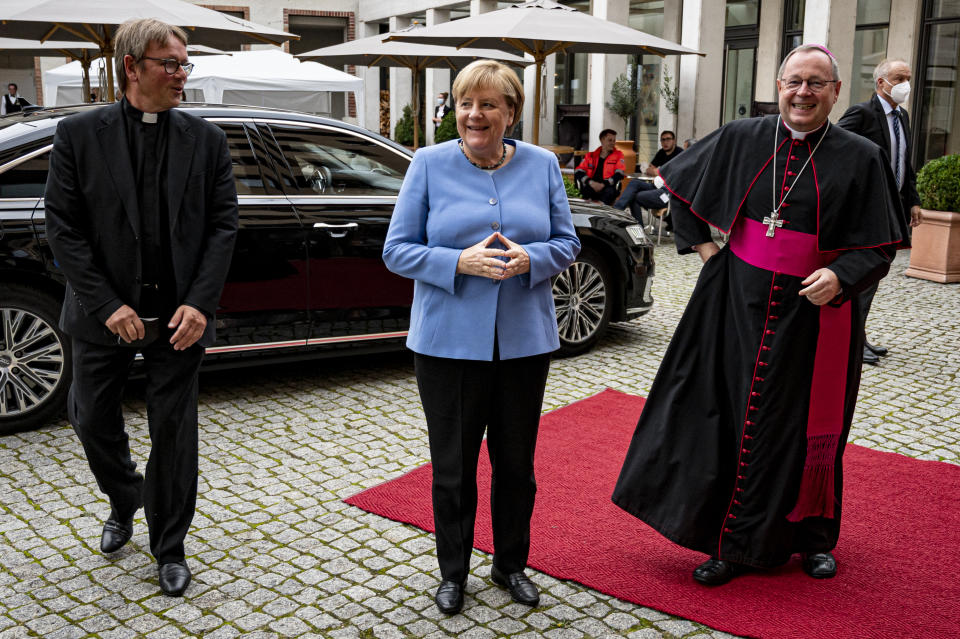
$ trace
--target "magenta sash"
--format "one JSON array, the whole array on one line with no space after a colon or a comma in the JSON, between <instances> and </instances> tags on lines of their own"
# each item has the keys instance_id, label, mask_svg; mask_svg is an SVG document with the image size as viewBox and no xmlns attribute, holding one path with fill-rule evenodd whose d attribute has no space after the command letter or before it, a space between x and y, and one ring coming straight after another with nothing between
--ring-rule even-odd
<instances>
[{"instance_id":1,"label":"magenta sash","mask_svg":"<svg viewBox=\"0 0 960 639\"><path fill-rule=\"evenodd\" d=\"M835 461L841 435L843 431L846 385L851 339L851 305L849 300L838 307L827 305L820 306L819 329L811 387L806 434L807 448L803 474L796 504L786 518L793 523L812 516L831 518L835 517ZM735 224L730 237L730 249L740 259L758 268L803 278L832 262L838 253L819 253L816 236L780 228L776 229L774 237L766 237L767 225L741 217Z\"/></svg>"}]
</instances>

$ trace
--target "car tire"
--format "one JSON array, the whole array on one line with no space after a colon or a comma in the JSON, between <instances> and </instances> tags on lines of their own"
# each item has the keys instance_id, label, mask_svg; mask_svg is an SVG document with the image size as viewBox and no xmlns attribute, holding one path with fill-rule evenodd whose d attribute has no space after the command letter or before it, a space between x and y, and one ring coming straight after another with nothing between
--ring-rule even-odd
<instances>
[{"instance_id":1,"label":"car tire","mask_svg":"<svg viewBox=\"0 0 960 639\"><path fill-rule=\"evenodd\" d=\"M561 346L559 354L564 357L581 354L591 349L605 332L612 316L614 282L608 266L600 254L589 248L583 248L574 263L554 279L553 290Z\"/></svg>"},{"instance_id":2,"label":"car tire","mask_svg":"<svg viewBox=\"0 0 960 639\"><path fill-rule=\"evenodd\" d=\"M58 329L60 302L52 296L24 286L13 284L0 284L0 435L29 430L45 425L65 411L67 394L71 381L71 347L69 338Z\"/></svg>"}]
</instances>

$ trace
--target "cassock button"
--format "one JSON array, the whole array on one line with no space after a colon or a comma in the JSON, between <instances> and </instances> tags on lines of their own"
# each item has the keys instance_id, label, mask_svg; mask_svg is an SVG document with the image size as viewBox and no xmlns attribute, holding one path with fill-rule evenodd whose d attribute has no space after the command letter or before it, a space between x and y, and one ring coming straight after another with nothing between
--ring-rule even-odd
<instances>
[{"instance_id":1,"label":"cassock button","mask_svg":"<svg viewBox=\"0 0 960 639\"><path fill-rule=\"evenodd\" d=\"M491 205L496 205L497 203L497 199L492 197L487 202Z\"/></svg>"},{"instance_id":2,"label":"cassock button","mask_svg":"<svg viewBox=\"0 0 960 639\"><path fill-rule=\"evenodd\" d=\"M490 226L491 226L491 229L495 230L495 231L499 229L500 225L496 222L492 222Z\"/></svg>"}]
</instances>

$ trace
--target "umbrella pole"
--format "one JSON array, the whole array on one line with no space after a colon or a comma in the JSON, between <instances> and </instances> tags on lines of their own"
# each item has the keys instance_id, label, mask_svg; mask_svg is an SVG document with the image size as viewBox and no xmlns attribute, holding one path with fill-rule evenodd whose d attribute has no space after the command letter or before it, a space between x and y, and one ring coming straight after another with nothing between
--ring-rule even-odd
<instances>
[{"instance_id":1,"label":"umbrella pole","mask_svg":"<svg viewBox=\"0 0 960 639\"><path fill-rule=\"evenodd\" d=\"M83 93L81 102L86 103L91 101L90 70L90 61L87 57L81 60L82 70L82 89Z\"/></svg>"},{"instance_id":2,"label":"umbrella pole","mask_svg":"<svg viewBox=\"0 0 960 639\"><path fill-rule=\"evenodd\" d=\"M113 54L112 50L109 52L105 52L106 74L107 76L108 102L112 102L115 101L113 65Z\"/></svg>"},{"instance_id":3,"label":"umbrella pole","mask_svg":"<svg viewBox=\"0 0 960 639\"><path fill-rule=\"evenodd\" d=\"M413 80L412 84L413 88L413 94L412 98L414 122L413 139L413 145L415 151L418 148L419 144L419 138L418 134L419 130L419 107L418 103L419 99L419 71L417 66L412 67Z\"/></svg>"},{"instance_id":4,"label":"umbrella pole","mask_svg":"<svg viewBox=\"0 0 960 639\"><path fill-rule=\"evenodd\" d=\"M536 69L535 90L533 107L533 134L532 143L539 146L539 131L540 109L541 74L543 59L537 56L536 61Z\"/></svg>"}]
</instances>

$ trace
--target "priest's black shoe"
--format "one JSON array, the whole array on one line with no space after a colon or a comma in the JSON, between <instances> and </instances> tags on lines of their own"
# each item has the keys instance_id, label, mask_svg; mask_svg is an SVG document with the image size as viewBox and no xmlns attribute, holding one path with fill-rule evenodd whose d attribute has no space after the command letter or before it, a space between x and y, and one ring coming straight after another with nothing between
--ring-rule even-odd
<instances>
[{"instance_id":1,"label":"priest's black shoe","mask_svg":"<svg viewBox=\"0 0 960 639\"><path fill-rule=\"evenodd\" d=\"M187 588L191 580L191 572L185 560L181 560L183 561L160 564L158 569L159 577L159 584L162 591L165 595L176 597L182 596Z\"/></svg>"},{"instance_id":2,"label":"priest's black shoe","mask_svg":"<svg viewBox=\"0 0 960 639\"><path fill-rule=\"evenodd\" d=\"M802 556L802 564L805 573L814 578L821 579L831 578L835 576L837 572L837 564L834 556L830 553L809 553Z\"/></svg>"},{"instance_id":3,"label":"priest's black shoe","mask_svg":"<svg viewBox=\"0 0 960 639\"><path fill-rule=\"evenodd\" d=\"M132 520L122 523L113 519L108 519L105 523L103 527L100 546L102 552L110 554L117 551L121 548L131 539L133 532L133 524Z\"/></svg>"},{"instance_id":4,"label":"priest's black shoe","mask_svg":"<svg viewBox=\"0 0 960 639\"><path fill-rule=\"evenodd\" d=\"M876 355L882 357L888 354L888 349L882 346L874 345L866 341L865 342L866 348Z\"/></svg>"},{"instance_id":5,"label":"priest's black shoe","mask_svg":"<svg viewBox=\"0 0 960 639\"><path fill-rule=\"evenodd\" d=\"M539 593L535 584L521 571L505 575L495 567L491 567L491 578L494 583L502 587L507 588L510 593L513 600L519 603L533 607L539 605Z\"/></svg>"},{"instance_id":6,"label":"priest's black shoe","mask_svg":"<svg viewBox=\"0 0 960 639\"><path fill-rule=\"evenodd\" d=\"M863 363L865 364L878 365L881 358L866 346L864 346L863 351Z\"/></svg>"},{"instance_id":7,"label":"priest's black shoe","mask_svg":"<svg viewBox=\"0 0 960 639\"><path fill-rule=\"evenodd\" d=\"M447 580L443 580L439 586L435 595L435 602L440 611L448 615L453 615L458 613L462 609L464 601L463 592L464 588L462 584Z\"/></svg>"},{"instance_id":8,"label":"priest's black shoe","mask_svg":"<svg viewBox=\"0 0 960 639\"><path fill-rule=\"evenodd\" d=\"M749 571L749 567L739 564L722 560L711 558L696 568L693 572L693 576L696 581L704 585L715 586L726 584L734 578L743 574Z\"/></svg>"}]
</instances>

